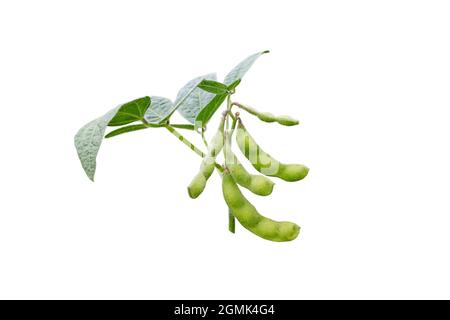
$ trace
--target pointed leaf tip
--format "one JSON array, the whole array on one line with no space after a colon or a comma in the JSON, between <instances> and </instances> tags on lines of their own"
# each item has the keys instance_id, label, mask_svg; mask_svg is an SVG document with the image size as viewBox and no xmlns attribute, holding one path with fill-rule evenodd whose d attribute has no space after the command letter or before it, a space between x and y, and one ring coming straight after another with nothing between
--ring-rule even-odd
<instances>
[{"instance_id":1,"label":"pointed leaf tip","mask_svg":"<svg viewBox=\"0 0 450 320\"><path fill-rule=\"evenodd\" d=\"M223 82L224 84L228 86L232 84L234 82L238 80L241 80L243 77L254 63L261 55L269 52L267 49L266 51L260 52L257 53L249 56L238 64L227 74Z\"/></svg>"},{"instance_id":2,"label":"pointed leaf tip","mask_svg":"<svg viewBox=\"0 0 450 320\"><path fill-rule=\"evenodd\" d=\"M80 129L75 136L74 143L82 166L86 174L91 181L94 181L94 177L96 169L96 158L103 139L104 134L106 127L109 122L116 114L120 106L111 110L104 115L88 123Z\"/></svg>"}]
</instances>

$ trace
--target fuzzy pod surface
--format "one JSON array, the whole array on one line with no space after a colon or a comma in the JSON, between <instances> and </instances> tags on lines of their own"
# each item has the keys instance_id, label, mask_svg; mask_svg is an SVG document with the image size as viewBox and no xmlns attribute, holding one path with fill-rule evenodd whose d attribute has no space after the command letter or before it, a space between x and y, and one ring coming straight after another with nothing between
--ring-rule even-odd
<instances>
[{"instance_id":1,"label":"fuzzy pod surface","mask_svg":"<svg viewBox=\"0 0 450 320\"><path fill-rule=\"evenodd\" d=\"M258 175L250 174L245 168L239 161L231 149L231 138L228 134L225 140L224 153L225 151L225 163L230 173L236 182L241 186L249 190L255 194L262 196L266 196L271 194L273 190L274 184L270 179L262 175Z\"/></svg>"},{"instance_id":2,"label":"fuzzy pod surface","mask_svg":"<svg viewBox=\"0 0 450 320\"><path fill-rule=\"evenodd\" d=\"M240 120L239 121L236 136L236 140L240 150L251 163L255 169L267 176L271 176L280 178L286 181L292 182L300 180L307 176L309 168L301 164L285 164L280 162L262 149L248 132Z\"/></svg>"},{"instance_id":3,"label":"fuzzy pod surface","mask_svg":"<svg viewBox=\"0 0 450 320\"><path fill-rule=\"evenodd\" d=\"M222 149L224 144L224 138L223 134L224 124L224 119L223 117L216 132L211 140L208 149L208 154L203 158L199 171L195 176L187 188L189 196L193 199L197 198L203 191L205 189L207 181L213 173L215 166L215 159Z\"/></svg>"},{"instance_id":4,"label":"fuzzy pod surface","mask_svg":"<svg viewBox=\"0 0 450 320\"><path fill-rule=\"evenodd\" d=\"M291 241L297 238L301 228L295 223L284 221L280 222L270 219L259 214L255 207L245 198L233 178L229 172L224 172L222 179L222 186L224 199L233 214L241 225L256 235L267 240L279 242Z\"/></svg>"}]
</instances>

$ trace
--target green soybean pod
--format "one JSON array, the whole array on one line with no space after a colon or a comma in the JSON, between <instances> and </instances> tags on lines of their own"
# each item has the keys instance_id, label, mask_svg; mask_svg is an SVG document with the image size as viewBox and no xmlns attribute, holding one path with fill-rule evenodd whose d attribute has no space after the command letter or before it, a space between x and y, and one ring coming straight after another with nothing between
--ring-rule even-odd
<instances>
[{"instance_id":1,"label":"green soybean pod","mask_svg":"<svg viewBox=\"0 0 450 320\"><path fill-rule=\"evenodd\" d=\"M257 117L261 120L269 123L277 121L277 117L272 114L272 113L267 112L264 112L257 114Z\"/></svg>"},{"instance_id":2,"label":"green soybean pod","mask_svg":"<svg viewBox=\"0 0 450 320\"><path fill-rule=\"evenodd\" d=\"M224 154L225 152L225 163L230 173L236 182L243 187L258 195L262 196L266 196L271 194L273 190L274 184L271 180L264 176L260 175L254 175L249 173L245 168L239 161L231 149L231 137L228 133L225 139Z\"/></svg>"},{"instance_id":3,"label":"green soybean pod","mask_svg":"<svg viewBox=\"0 0 450 320\"><path fill-rule=\"evenodd\" d=\"M299 123L299 121L291 117L286 115L276 116L269 112L261 112L255 109L245 105L238 103L235 102L234 104L251 114L258 117L261 121L267 122L269 123L273 122L277 122L282 125L288 126L292 126L300 124Z\"/></svg>"},{"instance_id":4,"label":"green soybean pod","mask_svg":"<svg viewBox=\"0 0 450 320\"><path fill-rule=\"evenodd\" d=\"M241 151L254 167L257 170L267 176L274 176L290 182L301 180L308 174L309 168L300 164L285 164L280 162L264 151L251 136L243 125L240 119L238 121L238 126L236 136L237 143Z\"/></svg>"},{"instance_id":5,"label":"green soybean pod","mask_svg":"<svg viewBox=\"0 0 450 320\"><path fill-rule=\"evenodd\" d=\"M203 191L206 186L207 181L212 174L214 170L215 167L214 162L214 158L210 157L206 157L209 158L208 163L205 163L205 160L203 161L202 162L200 170L190 183L188 187L188 192L189 196L193 199L197 198ZM212 158L212 163L211 161Z\"/></svg>"},{"instance_id":6,"label":"green soybean pod","mask_svg":"<svg viewBox=\"0 0 450 320\"><path fill-rule=\"evenodd\" d=\"M300 227L294 223L285 221L281 222L275 221L260 215L256 209L243 195L230 173L225 170L222 180L222 186L224 199L233 214L242 226L258 236L267 240L281 242L294 240L298 235L300 231Z\"/></svg>"},{"instance_id":7,"label":"green soybean pod","mask_svg":"<svg viewBox=\"0 0 450 320\"><path fill-rule=\"evenodd\" d=\"M190 197L194 199L198 197L203 191L206 186L207 181L212 174L214 170L215 166L215 157L219 154L223 147L224 139L223 132L224 126L224 122L225 118L222 117L219 127L216 133L211 140L209 146L207 155L203 159L199 171L188 186L188 193Z\"/></svg>"},{"instance_id":8,"label":"green soybean pod","mask_svg":"<svg viewBox=\"0 0 450 320\"><path fill-rule=\"evenodd\" d=\"M282 115L277 117L276 117L275 121L276 121L280 124L287 126L292 126L300 124L298 120L286 115Z\"/></svg>"}]
</instances>

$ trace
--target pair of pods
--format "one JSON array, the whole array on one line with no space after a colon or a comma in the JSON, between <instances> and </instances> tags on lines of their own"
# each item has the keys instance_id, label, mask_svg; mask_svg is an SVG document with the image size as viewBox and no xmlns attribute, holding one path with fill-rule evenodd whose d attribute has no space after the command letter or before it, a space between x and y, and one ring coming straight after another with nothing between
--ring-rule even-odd
<instances>
[{"instance_id":1,"label":"pair of pods","mask_svg":"<svg viewBox=\"0 0 450 320\"><path fill-rule=\"evenodd\" d=\"M217 156L223 148L224 141L224 137L223 133L224 127L225 117L222 117L219 127L216 133L213 137L209 145L208 149L207 154L203 159L199 171L188 186L188 193L191 198L195 199L202 193L206 186L207 181L213 173L215 166L215 160Z\"/></svg>"}]
</instances>

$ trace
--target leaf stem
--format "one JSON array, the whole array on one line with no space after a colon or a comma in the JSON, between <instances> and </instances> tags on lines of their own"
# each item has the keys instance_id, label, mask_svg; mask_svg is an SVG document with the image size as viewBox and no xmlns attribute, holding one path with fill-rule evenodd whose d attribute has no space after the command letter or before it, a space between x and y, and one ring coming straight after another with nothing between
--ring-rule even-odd
<instances>
[{"instance_id":1,"label":"leaf stem","mask_svg":"<svg viewBox=\"0 0 450 320\"><path fill-rule=\"evenodd\" d=\"M250 107L237 102L232 102L232 105L236 106L244 110L253 115L258 115L258 111L257 111L254 109Z\"/></svg>"},{"instance_id":2,"label":"leaf stem","mask_svg":"<svg viewBox=\"0 0 450 320\"><path fill-rule=\"evenodd\" d=\"M204 143L207 148L208 148L208 144L205 138L204 131L205 133L205 129L203 127L201 130L201 136Z\"/></svg>"},{"instance_id":3,"label":"leaf stem","mask_svg":"<svg viewBox=\"0 0 450 320\"><path fill-rule=\"evenodd\" d=\"M174 128L190 130L194 130L194 125L188 124L169 124Z\"/></svg>"},{"instance_id":4,"label":"leaf stem","mask_svg":"<svg viewBox=\"0 0 450 320\"><path fill-rule=\"evenodd\" d=\"M164 127L182 142L188 147L196 153L202 158L206 156L205 154L181 134L174 128L171 125L165 124Z\"/></svg>"},{"instance_id":5,"label":"leaf stem","mask_svg":"<svg viewBox=\"0 0 450 320\"><path fill-rule=\"evenodd\" d=\"M170 126L174 128L190 130L194 130L194 125L188 124L170 124ZM147 122L144 118L142 121L144 125L150 128L160 128L166 126L166 124L154 124Z\"/></svg>"},{"instance_id":6,"label":"leaf stem","mask_svg":"<svg viewBox=\"0 0 450 320\"><path fill-rule=\"evenodd\" d=\"M231 102L231 98L229 94L227 97L227 107L226 128L227 132L229 128L229 119L228 117L231 113L231 109L232 105Z\"/></svg>"},{"instance_id":7,"label":"leaf stem","mask_svg":"<svg viewBox=\"0 0 450 320\"><path fill-rule=\"evenodd\" d=\"M229 111L229 116L233 119L231 120L236 121L236 117L233 115L231 111Z\"/></svg>"}]
</instances>

